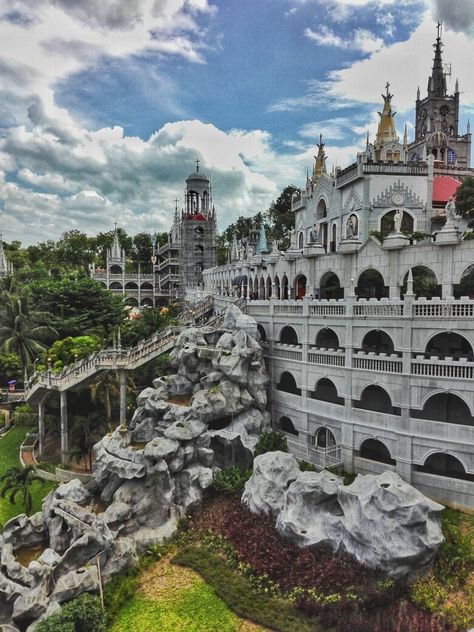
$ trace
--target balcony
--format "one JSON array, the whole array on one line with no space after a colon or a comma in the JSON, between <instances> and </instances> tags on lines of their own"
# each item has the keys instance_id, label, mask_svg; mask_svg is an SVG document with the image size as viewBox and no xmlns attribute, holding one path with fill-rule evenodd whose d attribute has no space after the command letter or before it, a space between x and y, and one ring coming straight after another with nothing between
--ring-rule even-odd
<instances>
[{"instance_id":1,"label":"balcony","mask_svg":"<svg viewBox=\"0 0 474 632\"><path fill-rule=\"evenodd\" d=\"M300 345L294 345L279 343L274 343L273 348L273 357L286 359L300 361L302 360L302 350Z\"/></svg>"},{"instance_id":2,"label":"balcony","mask_svg":"<svg viewBox=\"0 0 474 632\"><path fill-rule=\"evenodd\" d=\"M330 366L345 366L345 349L328 349L316 347L309 347L308 359L311 363Z\"/></svg>"},{"instance_id":3,"label":"balcony","mask_svg":"<svg viewBox=\"0 0 474 632\"><path fill-rule=\"evenodd\" d=\"M467 379L473 379L474 375L474 363L465 358L459 358L458 360L448 357L442 360L432 356L429 360L422 355L419 355L411 361L411 371L412 375L442 378Z\"/></svg>"},{"instance_id":4,"label":"balcony","mask_svg":"<svg viewBox=\"0 0 474 632\"><path fill-rule=\"evenodd\" d=\"M353 368L380 372L401 373L403 369L402 360L397 353L391 354L359 351L352 357L352 364Z\"/></svg>"}]
</instances>

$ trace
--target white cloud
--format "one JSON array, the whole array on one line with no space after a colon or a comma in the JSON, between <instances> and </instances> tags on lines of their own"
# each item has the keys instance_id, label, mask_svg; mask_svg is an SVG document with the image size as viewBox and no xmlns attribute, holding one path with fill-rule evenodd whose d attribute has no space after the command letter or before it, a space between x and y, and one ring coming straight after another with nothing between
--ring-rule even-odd
<instances>
[{"instance_id":1,"label":"white cloud","mask_svg":"<svg viewBox=\"0 0 474 632\"><path fill-rule=\"evenodd\" d=\"M358 50L364 53L371 53L380 49L383 45L383 40L366 29L355 29L351 39L342 38L334 33L332 30L325 26L322 26L317 33L310 28L306 28L304 32L304 36L322 46L331 46L341 48Z\"/></svg>"}]
</instances>

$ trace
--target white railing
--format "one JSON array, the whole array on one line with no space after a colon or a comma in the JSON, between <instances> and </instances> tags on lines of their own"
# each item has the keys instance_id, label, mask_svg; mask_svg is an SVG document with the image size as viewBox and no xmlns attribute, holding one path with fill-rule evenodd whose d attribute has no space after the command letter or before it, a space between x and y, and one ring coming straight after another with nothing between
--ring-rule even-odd
<instances>
[{"instance_id":1,"label":"white railing","mask_svg":"<svg viewBox=\"0 0 474 632\"><path fill-rule=\"evenodd\" d=\"M412 375L446 378L465 379L472 379L474 376L474 362L469 362L464 359L454 361L446 359L437 361L432 359L417 358L411 362L411 371Z\"/></svg>"},{"instance_id":2,"label":"white railing","mask_svg":"<svg viewBox=\"0 0 474 632\"><path fill-rule=\"evenodd\" d=\"M309 314L312 316L345 316L346 312L346 303L340 301L332 300L323 300L315 302L311 302L309 306Z\"/></svg>"},{"instance_id":3,"label":"white railing","mask_svg":"<svg viewBox=\"0 0 474 632\"><path fill-rule=\"evenodd\" d=\"M301 361L302 359L302 351L300 346L294 345L289 345L278 343L273 344L273 356L279 358Z\"/></svg>"},{"instance_id":4,"label":"white railing","mask_svg":"<svg viewBox=\"0 0 474 632\"><path fill-rule=\"evenodd\" d=\"M345 349L340 349L334 350L315 347L310 347L309 349L308 358L309 362L322 365L337 366L345 366Z\"/></svg>"},{"instance_id":5,"label":"white railing","mask_svg":"<svg viewBox=\"0 0 474 632\"><path fill-rule=\"evenodd\" d=\"M402 363L402 359L395 355L393 356L387 356L384 354L373 354L369 352L367 354L359 352L358 354L353 356L352 363L353 368L358 369L375 371L379 372L402 373L403 366Z\"/></svg>"},{"instance_id":6,"label":"white railing","mask_svg":"<svg viewBox=\"0 0 474 632\"><path fill-rule=\"evenodd\" d=\"M277 303L274 304L274 314L303 314L303 304L289 303L282 302L281 304Z\"/></svg>"},{"instance_id":7,"label":"white railing","mask_svg":"<svg viewBox=\"0 0 474 632\"><path fill-rule=\"evenodd\" d=\"M474 301L467 299L453 300L431 299L430 301L420 298L413 303L413 317L418 318L474 318Z\"/></svg>"},{"instance_id":8,"label":"white railing","mask_svg":"<svg viewBox=\"0 0 474 632\"><path fill-rule=\"evenodd\" d=\"M340 444L336 444L336 445L325 448L309 446L309 450L310 462L314 464L317 467L324 469L330 467L336 467L342 464L341 452L341 448Z\"/></svg>"},{"instance_id":9,"label":"white railing","mask_svg":"<svg viewBox=\"0 0 474 632\"><path fill-rule=\"evenodd\" d=\"M376 299L367 301L363 299L359 299L353 307L353 314L354 316L385 317L399 317L403 316L404 308L403 302L399 301L390 301L387 299L376 300Z\"/></svg>"}]
</instances>

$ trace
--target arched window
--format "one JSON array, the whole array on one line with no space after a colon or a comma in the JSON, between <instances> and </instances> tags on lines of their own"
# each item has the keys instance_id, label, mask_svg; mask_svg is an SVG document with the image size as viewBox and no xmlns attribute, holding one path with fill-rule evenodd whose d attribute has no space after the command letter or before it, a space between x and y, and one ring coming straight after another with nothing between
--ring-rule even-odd
<instances>
[{"instance_id":1,"label":"arched window","mask_svg":"<svg viewBox=\"0 0 474 632\"><path fill-rule=\"evenodd\" d=\"M370 330L364 337L362 344L362 349L366 352L374 352L378 354L383 353L392 354L394 351L394 345L390 336L385 332L381 330Z\"/></svg>"},{"instance_id":2,"label":"arched window","mask_svg":"<svg viewBox=\"0 0 474 632\"><path fill-rule=\"evenodd\" d=\"M413 290L416 298L421 297L431 298L434 297L441 297L441 287L438 283L437 277L431 269L426 266L416 266L412 268ZM401 297L403 298L407 290L407 286L408 272L407 272L404 279L401 291Z\"/></svg>"},{"instance_id":3,"label":"arched window","mask_svg":"<svg viewBox=\"0 0 474 632\"><path fill-rule=\"evenodd\" d=\"M200 239L203 238L204 234L204 230L203 227L199 226L200 227L196 227L194 231L194 236L196 239Z\"/></svg>"},{"instance_id":4,"label":"arched window","mask_svg":"<svg viewBox=\"0 0 474 632\"><path fill-rule=\"evenodd\" d=\"M282 278L281 287L282 299L287 301L289 297L288 292L288 279L286 275L285 274Z\"/></svg>"},{"instance_id":5,"label":"arched window","mask_svg":"<svg viewBox=\"0 0 474 632\"><path fill-rule=\"evenodd\" d=\"M369 385L362 392L360 401L354 402L354 407L361 409L389 414L395 414L389 394L382 387L375 385Z\"/></svg>"},{"instance_id":6,"label":"arched window","mask_svg":"<svg viewBox=\"0 0 474 632\"><path fill-rule=\"evenodd\" d=\"M272 284L271 279L268 275L266 283L266 298L271 298L272 296Z\"/></svg>"},{"instance_id":7,"label":"arched window","mask_svg":"<svg viewBox=\"0 0 474 632\"><path fill-rule=\"evenodd\" d=\"M316 340L316 347L320 348L333 349L339 349L339 340L337 335L332 329L328 328L323 328L317 333Z\"/></svg>"},{"instance_id":8,"label":"arched window","mask_svg":"<svg viewBox=\"0 0 474 632\"><path fill-rule=\"evenodd\" d=\"M265 298L265 281L263 277L260 278L259 291L259 298L260 300L264 300Z\"/></svg>"},{"instance_id":9,"label":"arched window","mask_svg":"<svg viewBox=\"0 0 474 632\"><path fill-rule=\"evenodd\" d=\"M295 379L291 373L287 372L283 372L280 378L280 381L277 386L277 390L297 395L301 395L301 390L297 387Z\"/></svg>"},{"instance_id":10,"label":"arched window","mask_svg":"<svg viewBox=\"0 0 474 632\"><path fill-rule=\"evenodd\" d=\"M320 199L320 200L317 206L316 214L316 218L318 219L322 219L326 217L327 215L327 210L326 203L324 199Z\"/></svg>"},{"instance_id":11,"label":"arched window","mask_svg":"<svg viewBox=\"0 0 474 632\"><path fill-rule=\"evenodd\" d=\"M457 458L450 454L442 453L434 453L427 457L427 458L422 466L416 466L416 471L425 472L431 474L464 480L470 481L474 481L474 475L466 473L464 466Z\"/></svg>"},{"instance_id":12,"label":"arched window","mask_svg":"<svg viewBox=\"0 0 474 632\"><path fill-rule=\"evenodd\" d=\"M395 460L391 458L390 450L380 441L375 439L367 439L361 444L359 453L361 458L369 459L370 460L392 465L395 465Z\"/></svg>"},{"instance_id":13,"label":"arched window","mask_svg":"<svg viewBox=\"0 0 474 632\"><path fill-rule=\"evenodd\" d=\"M127 282L125 285L125 289L128 290L138 290L138 286L137 283L133 282Z\"/></svg>"},{"instance_id":14,"label":"arched window","mask_svg":"<svg viewBox=\"0 0 474 632\"><path fill-rule=\"evenodd\" d=\"M329 429L325 428L319 428L316 433L312 438L312 445L317 449L325 449L330 448L336 445L336 441L334 435Z\"/></svg>"},{"instance_id":15,"label":"arched window","mask_svg":"<svg viewBox=\"0 0 474 632\"><path fill-rule=\"evenodd\" d=\"M258 323L257 325L257 329L260 335L260 339L263 341L266 341L267 339L266 331L262 324Z\"/></svg>"},{"instance_id":16,"label":"arched window","mask_svg":"<svg viewBox=\"0 0 474 632\"><path fill-rule=\"evenodd\" d=\"M297 300L301 299L305 296L306 292L306 285L307 281L306 276L305 276L301 274L296 277L295 282L295 296Z\"/></svg>"},{"instance_id":17,"label":"arched window","mask_svg":"<svg viewBox=\"0 0 474 632\"><path fill-rule=\"evenodd\" d=\"M196 244L194 248L194 253L197 254L201 255L204 253L204 249L203 245L199 244Z\"/></svg>"},{"instance_id":18,"label":"arched window","mask_svg":"<svg viewBox=\"0 0 474 632\"><path fill-rule=\"evenodd\" d=\"M289 326L285 326L282 330L280 334L280 342L284 344L297 345L299 344L297 334L293 327Z\"/></svg>"},{"instance_id":19,"label":"arched window","mask_svg":"<svg viewBox=\"0 0 474 632\"><path fill-rule=\"evenodd\" d=\"M304 247L304 233L302 230L299 234L298 241L298 247L299 249L303 249Z\"/></svg>"},{"instance_id":20,"label":"arched window","mask_svg":"<svg viewBox=\"0 0 474 632\"><path fill-rule=\"evenodd\" d=\"M123 272L122 267L118 265L112 265L110 268L110 274L122 274Z\"/></svg>"},{"instance_id":21,"label":"arched window","mask_svg":"<svg viewBox=\"0 0 474 632\"><path fill-rule=\"evenodd\" d=\"M330 245L330 252L336 252L337 238L337 228L336 224L333 224L332 229Z\"/></svg>"},{"instance_id":22,"label":"arched window","mask_svg":"<svg viewBox=\"0 0 474 632\"><path fill-rule=\"evenodd\" d=\"M440 359L451 358L455 360L462 358L470 361L474 361L473 351L472 347L468 340L461 335L453 332L444 332L434 336L427 344L425 349L425 353L428 358L434 356Z\"/></svg>"},{"instance_id":23,"label":"arched window","mask_svg":"<svg viewBox=\"0 0 474 632\"><path fill-rule=\"evenodd\" d=\"M337 275L332 272L327 272L321 277L320 284L320 299L338 299L343 298L344 292L340 285L340 281Z\"/></svg>"},{"instance_id":24,"label":"arched window","mask_svg":"<svg viewBox=\"0 0 474 632\"><path fill-rule=\"evenodd\" d=\"M336 404L340 405L344 405L344 398L339 397L337 391L336 387L330 379L326 378L322 378L315 384L315 389L312 394L312 398L318 400Z\"/></svg>"},{"instance_id":25,"label":"arched window","mask_svg":"<svg viewBox=\"0 0 474 632\"><path fill-rule=\"evenodd\" d=\"M422 410L412 410L411 415L416 418L425 419L435 421L464 425L474 425L474 420L466 403L457 395L450 393L437 393L429 398L426 402Z\"/></svg>"},{"instance_id":26,"label":"arched window","mask_svg":"<svg viewBox=\"0 0 474 632\"><path fill-rule=\"evenodd\" d=\"M472 299L474 298L474 265L470 265L463 273L460 280L459 284L454 285L453 292L455 298L458 298L462 296L467 296Z\"/></svg>"},{"instance_id":27,"label":"arched window","mask_svg":"<svg viewBox=\"0 0 474 632\"><path fill-rule=\"evenodd\" d=\"M280 280L278 276L279 275L276 275L274 280L275 284L275 297L278 301L280 298Z\"/></svg>"},{"instance_id":28,"label":"arched window","mask_svg":"<svg viewBox=\"0 0 474 632\"><path fill-rule=\"evenodd\" d=\"M143 298L140 304L143 307L153 307L153 301L149 298Z\"/></svg>"},{"instance_id":29,"label":"arched window","mask_svg":"<svg viewBox=\"0 0 474 632\"><path fill-rule=\"evenodd\" d=\"M134 298L127 297L125 302L127 306L133 307L137 307L138 305L138 301Z\"/></svg>"},{"instance_id":30,"label":"arched window","mask_svg":"<svg viewBox=\"0 0 474 632\"><path fill-rule=\"evenodd\" d=\"M122 284L119 282L115 281L111 283L109 287L110 290L122 290Z\"/></svg>"},{"instance_id":31,"label":"arched window","mask_svg":"<svg viewBox=\"0 0 474 632\"><path fill-rule=\"evenodd\" d=\"M378 299L388 297L388 287L386 287L382 275L376 269L367 269L359 276L356 293L359 298L376 298Z\"/></svg>"},{"instance_id":32,"label":"arched window","mask_svg":"<svg viewBox=\"0 0 474 632\"><path fill-rule=\"evenodd\" d=\"M290 418L284 416L282 417L281 417L277 425L277 430L290 434L298 436L298 434L299 434Z\"/></svg>"},{"instance_id":33,"label":"arched window","mask_svg":"<svg viewBox=\"0 0 474 632\"><path fill-rule=\"evenodd\" d=\"M141 289L144 290L153 290L153 286L152 283L148 282L144 282L143 284L142 282Z\"/></svg>"}]
</instances>

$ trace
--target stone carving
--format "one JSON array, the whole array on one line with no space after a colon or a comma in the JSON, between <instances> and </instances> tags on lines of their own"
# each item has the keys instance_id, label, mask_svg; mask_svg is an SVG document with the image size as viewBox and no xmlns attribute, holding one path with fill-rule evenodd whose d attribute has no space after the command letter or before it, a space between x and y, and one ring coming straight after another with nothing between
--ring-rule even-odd
<instances>
[{"instance_id":1,"label":"stone carving","mask_svg":"<svg viewBox=\"0 0 474 632\"><path fill-rule=\"evenodd\" d=\"M309 238L310 244L314 244L318 243L319 239L320 227L318 224L314 224L312 230L311 228Z\"/></svg>"},{"instance_id":2,"label":"stone carving","mask_svg":"<svg viewBox=\"0 0 474 632\"><path fill-rule=\"evenodd\" d=\"M274 452L255 457L253 475L245 485L242 501L254 512L271 513L276 519L276 529L301 546L329 545L335 550L345 550L365 565L375 569L380 569L396 577L404 576L428 565L432 561L437 549L443 540L440 522L440 513L444 507L427 498L417 490L403 481L395 472L387 471L379 475L359 475L351 485L344 487L342 479L328 472L300 472L295 457L281 452Z\"/></svg>"},{"instance_id":3,"label":"stone carving","mask_svg":"<svg viewBox=\"0 0 474 632\"><path fill-rule=\"evenodd\" d=\"M449 197L448 201L445 206L446 222L444 228L451 227L455 226L456 221L458 217L456 213L456 207L452 197Z\"/></svg>"},{"instance_id":4,"label":"stone carving","mask_svg":"<svg viewBox=\"0 0 474 632\"><path fill-rule=\"evenodd\" d=\"M394 214L394 232L398 234L400 234L403 217L403 213L404 212L399 209L397 209Z\"/></svg>"},{"instance_id":5,"label":"stone carving","mask_svg":"<svg viewBox=\"0 0 474 632\"><path fill-rule=\"evenodd\" d=\"M256 321L232 305L227 310L222 328L192 327L181 332L169 357L176 373L156 380L137 397L137 407L129 428L120 427L105 437L95 446L97 458L91 483L84 485L77 479L60 486L44 499L42 511L30 517L18 516L7 523L0 540L0 623L14 623L20 626L45 616L61 603L83 592L98 589L98 576L95 563L99 557L103 576L108 579L136 561L138 552L173 535L180 516L200 502L206 489L212 484L214 469L235 464L249 465L260 432L270 429L266 389L269 382L257 333ZM20 546L41 544L46 548L37 560L25 567L16 560L16 551Z\"/></svg>"},{"instance_id":6,"label":"stone carving","mask_svg":"<svg viewBox=\"0 0 474 632\"><path fill-rule=\"evenodd\" d=\"M424 202L419 196L399 179L374 199L371 202L373 208L388 208L393 207L394 204L399 205L403 204L407 207L413 209L422 209Z\"/></svg>"},{"instance_id":7,"label":"stone carving","mask_svg":"<svg viewBox=\"0 0 474 632\"><path fill-rule=\"evenodd\" d=\"M346 237L348 238L352 238L357 237L359 232L358 225L358 220L357 215L353 214L348 218L346 228Z\"/></svg>"}]
</instances>

